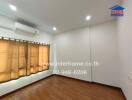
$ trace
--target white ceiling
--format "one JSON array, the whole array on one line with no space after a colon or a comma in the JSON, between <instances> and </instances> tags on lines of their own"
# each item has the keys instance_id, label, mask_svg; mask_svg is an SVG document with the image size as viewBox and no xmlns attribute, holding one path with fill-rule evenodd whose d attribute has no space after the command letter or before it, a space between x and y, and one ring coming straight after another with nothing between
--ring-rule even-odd
<instances>
[{"instance_id":1,"label":"white ceiling","mask_svg":"<svg viewBox=\"0 0 132 100\"><path fill-rule=\"evenodd\" d=\"M69 30L87 26L90 24L95 24L104 22L112 19L114 18L110 16L110 10L109 8L119 3L122 0L0 0L0 11L1 13L14 19L23 19L36 25L37 25L38 28L44 31L49 33L53 33L52 27L55 26L57 27L57 32L60 33L65 31L69 31ZM9 9L9 4L11 4L15 5L18 9L18 11L16 12L11 11L10 7ZM85 18L87 15L91 15L92 17L93 18L89 21L86 21Z\"/></svg>"}]
</instances>

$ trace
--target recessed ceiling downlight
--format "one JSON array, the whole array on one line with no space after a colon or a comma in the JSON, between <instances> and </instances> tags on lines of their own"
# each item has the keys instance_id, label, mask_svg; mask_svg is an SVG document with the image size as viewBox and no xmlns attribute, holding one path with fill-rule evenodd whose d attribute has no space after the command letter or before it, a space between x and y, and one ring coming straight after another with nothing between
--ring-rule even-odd
<instances>
[{"instance_id":1,"label":"recessed ceiling downlight","mask_svg":"<svg viewBox=\"0 0 132 100\"><path fill-rule=\"evenodd\" d=\"M16 6L15 6L11 4L9 6L11 10L16 11L17 11L17 10Z\"/></svg>"},{"instance_id":2,"label":"recessed ceiling downlight","mask_svg":"<svg viewBox=\"0 0 132 100\"><path fill-rule=\"evenodd\" d=\"M86 16L86 20L89 21L91 18L91 16Z\"/></svg>"},{"instance_id":3,"label":"recessed ceiling downlight","mask_svg":"<svg viewBox=\"0 0 132 100\"><path fill-rule=\"evenodd\" d=\"M55 27L53 27L53 30L56 31L58 29Z\"/></svg>"}]
</instances>

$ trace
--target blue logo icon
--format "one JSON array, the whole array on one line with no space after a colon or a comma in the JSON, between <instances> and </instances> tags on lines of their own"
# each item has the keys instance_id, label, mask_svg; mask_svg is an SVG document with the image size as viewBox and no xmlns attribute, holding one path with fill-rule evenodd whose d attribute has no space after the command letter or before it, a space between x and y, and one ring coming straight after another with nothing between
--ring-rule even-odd
<instances>
[{"instance_id":1,"label":"blue logo icon","mask_svg":"<svg viewBox=\"0 0 132 100\"><path fill-rule=\"evenodd\" d=\"M115 16L116 17L120 16L124 16L124 10L125 8L121 6L117 5L115 6L114 6L110 8L111 10L111 16Z\"/></svg>"}]
</instances>

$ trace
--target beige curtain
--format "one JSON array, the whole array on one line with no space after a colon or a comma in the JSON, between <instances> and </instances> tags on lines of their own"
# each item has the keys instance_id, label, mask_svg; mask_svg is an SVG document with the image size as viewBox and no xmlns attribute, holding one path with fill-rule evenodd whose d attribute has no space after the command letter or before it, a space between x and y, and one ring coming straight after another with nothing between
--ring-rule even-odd
<instances>
[{"instance_id":1,"label":"beige curtain","mask_svg":"<svg viewBox=\"0 0 132 100\"><path fill-rule=\"evenodd\" d=\"M17 41L10 41L11 45L10 52L11 50L11 79L14 79L12 80L19 78L19 42Z\"/></svg>"},{"instance_id":2,"label":"beige curtain","mask_svg":"<svg viewBox=\"0 0 132 100\"><path fill-rule=\"evenodd\" d=\"M39 48L39 71L41 71L49 69L49 46L47 45L40 45Z\"/></svg>"},{"instance_id":3,"label":"beige curtain","mask_svg":"<svg viewBox=\"0 0 132 100\"><path fill-rule=\"evenodd\" d=\"M9 53L10 47L10 42L6 40L0 40L0 82L2 82L9 81L11 77L11 73L10 75L11 72L10 63L10 51Z\"/></svg>"},{"instance_id":4,"label":"beige curtain","mask_svg":"<svg viewBox=\"0 0 132 100\"><path fill-rule=\"evenodd\" d=\"M19 60L18 58L19 62L19 76L21 77L22 76L26 76L27 64L27 43L21 42L19 44Z\"/></svg>"},{"instance_id":5,"label":"beige curtain","mask_svg":"<svg viewBox=\"0 0 132 100\"><path fill-rule=\"evenodd\" d=\"M11 79L16 79L23 76L26 76L27 62L26 63L27 58L26 54L27 50L26 52L27 48L27 44L23 42L17 41L10 41L11 49L10 47L11 57L11 66L10 64L11 68Z\"/></svg>"},{"instance_id":6,"label":"beige curtain","mask_svg":"<svg viewBox=\"0 0 132 100\"><path fill-rule=\"evenodd\" d=\"M38 71L43 71L43 46L41 45L39 45L39 64Z\"/></svg>"},{"instance_id":7,"label":"beige curtain","mask_svg":"<svg viewBox=\"0 0 132 100\"><path fill-rule=\"evenodd\" d=\"M1 39L0 42L0 83L3 82L11 80L18 79L20 77L36 73L40 71L43 71L49 69L49 45L42 45L33 43L29 43L25 42L5 40Z\"/></svg>"},{"instance_id":8,"label":"beige curtain","mask_svg":"<svg viewBox=\"0 0 132 100\"><path fill-rule=\"evenodd\" d=\"M39 61L39 45L37 44L28 44L28 75L30 75L30 74L38 72L38 68L39 64L38 65Z\"/></svg>"}]
</instances>

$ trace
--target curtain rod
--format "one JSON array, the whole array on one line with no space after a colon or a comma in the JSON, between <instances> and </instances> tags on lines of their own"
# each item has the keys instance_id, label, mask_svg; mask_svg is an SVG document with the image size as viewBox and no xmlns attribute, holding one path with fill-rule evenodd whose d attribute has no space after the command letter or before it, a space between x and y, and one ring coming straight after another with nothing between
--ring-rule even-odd
<instances>
[{"instance_id":1,"label":"curtain rod","mask_svg":"<svg viewBox=\"0 0 132 100\"><path fill-rule=\"evenodd\" d=\"M32 41L25 40L12 38L0 36L0 40L7 40L20 42L25 42L29 43L34 44L47 45L51 45L49 44L43 43Z\"/></svg>"}]
</instances>

